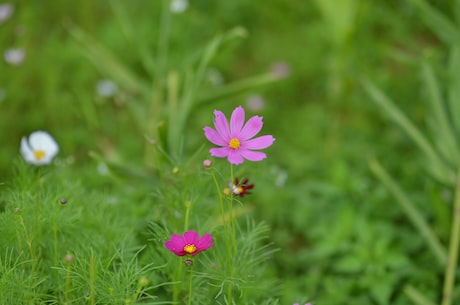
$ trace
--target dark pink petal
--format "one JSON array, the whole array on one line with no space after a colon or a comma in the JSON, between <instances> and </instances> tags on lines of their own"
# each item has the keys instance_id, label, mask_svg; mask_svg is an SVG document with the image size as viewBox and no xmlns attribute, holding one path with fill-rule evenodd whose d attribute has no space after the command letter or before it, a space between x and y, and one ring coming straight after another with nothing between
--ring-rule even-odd
<instances>
[{"instance_id":1,"label":"dark pink petal","mask_svg":"<svg viewBox=\"0 0 460 305\"><path fill-rule=\"evenodd\" d=\"M196 245L198 250L203 251L209 249L212 245L213 247L212 239L212 235L210 234L204 234L201 238Z\"/></svg>"},{"instance_id":2,"label":"dark pink petal","mask_svg":"<svg viewBox=\"0 0 460 305\"><path fill-rule=\"evenodd\" d=\"M207 126L203 128L203 129L205 133L205 137L212 143L219 146L227 146L228 144L228 142L224 140L220 134L210 127Z\"/></svg>"},{"instance_id":3,"label":"dark pink petal","mask_svg":"<svg viewBox=\"0 0 460 305\"><path fill-rule=\"evenodd\" d=\"M215 116L214 123L216 130L227 143L230 139L230 132L227 119L223 113L221 111L215 110L214 113Z\"/></svg>"},{"instance_id":4,"label":"dark pink petal","mask_svg":"<svg viewBox=\"0 0 460 305\"><path fill-rule=\"evenodd\" d=\"M240 106L239 105L232 113L230 123L230 137L233 138L238 137L240 133L244 123L245 117L245 113L244 109Z\"/></svg>"},{"instance_id":5,"label":"dark pink petal","mask_svg":"<svg viewBox=\"0 0 460 305\"><path fill-rule=\"evenodd\" d=\"M235 150L229 149L228 154L228 161L232 164L238 165L239 164L243 163L244 160L242 156L241 155L239 150Z\"/></svg>"},{"instance_id":6,"label":"dark pink petal","mask_svg":"<svg viewBox=\"0 0 460 305\"><path fill-rule=\"evenodd\" d=\"M183 250L183 249L185 245L184 239L181 235L175 234L174 233L171 237L171 239L165 242L165 247L172 252L179 256L182 256L186 254Z\"/></svg>"},{"instance_id":7,"label":"dark pink petal","mask_svg":"<svg viewBox=\"0 0 460 305\"><path fill-rule=\"evenodd\" d=\"M223 158L228 156L229 152L230 152L233 150L227 147L222 147L220 148L211 148L210 151L211 156L217 157L219 158Z\"/></svg>"},{"instance_id":8,"label":"dark pink petal","mask_svg":"<svg viewBox=\"0 0 460 305\"><path fill-rule=\"evenodd\" d=\"M253 116L247 121L242 130L238 138L239 138L240 142L241 142L245 141L255 136L261 130L263 126L262 117L258 116Z\"/></svg>"},{"instance_id":9,"label":"dark pink petal","mask_svg":"<svg viewBox=\"0 0 460 305\"><path fill-rule=\"evenodd\" d=\"M188 244L192 244L196 245L197 244L199 240L199 236L198 232L194 231L188 231L184 233L184 240L186 245Z\"/></svg>"},{"instance_id":10,"label":"dark pink petal","mask_svg":"<svg viewBox=\"0 0 460 305\"><path fill-rule=\"evenodd\" d=\"M274 136L268 135L264 135L266 136L262 136L243 142L240 148L241 149L252 149L257 150L264 149L272 145L275 140Z\"/></svg>"},{"instance_id":11,"label":"dark pink petal","mask_svg":"<svg viewBox=\"0 0 460 305\"><path fill-rule=\"evenodd\" d=\"M241 156L250 161L260 161L266 158L266 154L262 152L253 151L249 150L240 150L240 152Z\"/></svg>"}]
</instances>

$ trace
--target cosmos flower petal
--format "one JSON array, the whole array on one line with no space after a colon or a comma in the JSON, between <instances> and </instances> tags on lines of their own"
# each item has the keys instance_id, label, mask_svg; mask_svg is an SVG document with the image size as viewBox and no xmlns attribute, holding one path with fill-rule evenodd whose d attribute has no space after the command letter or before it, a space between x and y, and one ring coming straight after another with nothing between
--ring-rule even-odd
<instances>
[{"instance_id":1,"label":"cosmos flower petal","mask_svg":"<svg viewBox=\"0 0 460 305\"><path fill-rule=\"evenodd\" d=\"M250 161L260 161L266 158L266 154L262 152L253 151L249 150L241 150L240 152L241 156Z\"/></svg>"},{"instance_id":2,"label":"cosmos flower petal","mask_svg":"<svg viewBox=\"0 0 460 305\"><path fill-rule=\"evenodd\" d=\"M184 240L186 244L197 244L199 239L199 235L198 232L194 231L188 231L184 233Z\"/></svg>"},{"instance_id":3,"label":"cosmos flower petal","mask_svg":"<svg viewBox=\"0 0 460 305\"><path fill-rule=\"evenodd\" d=\"M232 150L226 147L222 147L220 148L211 148L210 151L211 156L217 157L219 158L223 158L228 156L231 151Z\"/></svg>"},{"instance_id":4,"label":"cosmos flower petal","mask_svg":"<svg viewBox=\"0 0 460 305\"><path fill-rule=\"evenodd\" d=\"M37 131L32 133L29 137L29 143L32 148L32 149L36 150L40 149L41 150L46 150L47 154L53 155L53 156L57 153L59 149L57 144L53 138L46 132L42 131Z\"/></svg>"},{"instance_id":5,"label":"cosmos flower petal","mask_svg":"<svg viewBox=\"0 0 460 305\"><path fill-rule=\"evenodd\" d=\"M252 149L257 150L264 149L272 145L275 140L274 136L268 135L264 135L266 136L261 136L244 142L241 147L243 149Z\"/></svg>"},{"instance_id":6,"label":"cosmos flower petal","mask_svg":"<svg viewBox=\"0 0 460 305\"><path fill-rule=\"evenodd\" d=\"M214 119L214 123L216 130L227 144L230 139L230 132L227 119L223 113L221 111L215 110L214 113L215 118Z\"/></svg>"},{"instance_id":7,"label":"cosmos flower petal","mask_svg":"<svg viewBox=\"0 0 460 305\"><path fill-rule=\"evenodd\" d=\"M263 126L263 124L262 117L258 116L252 116L246 123L243 127L239 136L240 141L245 141L253 137L258 133L259 133Z\"/></svg>"},{"instance_id":8,"label":"cosmos flower petal","mask_svg":"<svg viewBox=\"0 0 460 305\"><path fill-rule=\"evenodd\" d=\"M196 245L197 247L200 251L205 250L209 248L213 245L212 240L212 235L210 234L204 234L201 238Z\"/></svg>"},{"instance_id":9,"label":"cosmos flower petal","mask_svg":"<svg viewBox=\"0 0 460 305\"><path fill-rule=\"evenodd\" d=\"M232 113L230 121L230 138L234 138L238 137L244 124L245 118L245 113L244 109L240 106L236 108L235 109Z\"/></svg>"},{"instance_id":10,"label":"cosmos flower petal","mask_svg":"<svg viewBox=\"0 0 460 305\"><path fill-rule=\"evenodd\" d=\"M244 160L241 154L241 151L235 151L230 149L228 152L228 160L231 164L235 164L236 165L240 164L244 162Z\"/></svg>"},{"instance_id":11,"label":"cosmos flower petal","mask_svg":"<svg viewBox=\"0 0 460 305\"><path fill-rule=\"evenodd\" d=\"M34 163L35 161L34 153L33 152L30 147L26 137L22 137L21 141L20 150L21 153L25 160L29 163Z\"/></svg>"},{"instance_id":12,"label":"cosmos flower petal","mask_svg":"<svg viewBox=\"0 0 460 305\"><path fill-rule=\"evenodd\" d=\"M172 252L179 256L183 256L187 253L183 250L184 246L184 239L182 236L177 234L173 234L171 237L171 239L165 242L165 247Z\"/></svg>"},{"instance_id":13,"label":"cosmos flower petal","mask_svg":"<svg viewBox=\"0 0 460 305\"><path fill-rule=\"evenodd\" d=\"M225 146L229 143L225 141L220 134L210 127L207 126L203 128L206 138L212 143L219 146Z\"/></svg>"}]
</instances>

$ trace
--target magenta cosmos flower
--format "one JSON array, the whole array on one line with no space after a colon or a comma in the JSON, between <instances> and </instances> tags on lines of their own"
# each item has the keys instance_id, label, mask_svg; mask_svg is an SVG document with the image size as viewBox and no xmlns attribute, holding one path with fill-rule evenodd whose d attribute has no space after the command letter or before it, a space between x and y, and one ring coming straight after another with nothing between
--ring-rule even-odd
<instances>
[{"instance_id":1,"label":"magenta cosmos flower","mask_svg":"<svg viewBox=\"0 0 460 305\"><path fill-rule=\"evenodd\" d=\"M200 238L198 233L195 231L186 231L183 236L176 234L172 234L171 239L165 242L165 247L176 255L179 256L191 255L194 256L199 253L208 249L213 246L212 238L212 234L205 234Z\"/></svg>"},{"instance_id":2,"label":"magenta cosmos flower","mask_svg":"<svg viewBox=\"0 0 460 305\"><path fill-rule=\"evenodd\" d=\"M209 126L204 127L205 137L212 143L222 147L210 149L210 154L216 157L223 158L227 157L228 161L232 164L242 164L245 158L250 161L260 161L266 158L266 154L255 150L265 149L274 143L275 137L268 135L253 138L263 127L262 117L258 116L252 116L245 124L245 111L240 105L232 113L229 124L226 117L221 111L214 110L214 122L215 130Z\"/></svg>"}]
</instances>

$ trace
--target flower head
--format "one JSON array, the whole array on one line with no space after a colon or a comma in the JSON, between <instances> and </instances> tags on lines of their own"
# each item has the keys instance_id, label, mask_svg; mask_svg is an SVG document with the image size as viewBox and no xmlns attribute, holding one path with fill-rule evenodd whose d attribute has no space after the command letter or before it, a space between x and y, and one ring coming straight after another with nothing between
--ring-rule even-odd
<instances>
[{"instance_id":1,"label":"flower head","mask_svg":"<svg viewBox=\"0 0 460 305\"><path fill-rule=\"evenodd\" d=\"M188 0L172 0L170 4L170 12L178 14L184 12L188 7Z\"/></svg>"},{"instance_id":2,"label":"flower head","mask_svg":"<svg viewBox=\"0 0 460 305\"><path fill-rule=\"evenodd\" d=\"M171 239L165 242L165 247L176 255L179 256L191 255L194 256L199 253L208 249L213 246L212 238L212 234L205 234L200 238L198 233L195 231L186 231L183 236L178 234L172 234Z\"/></svg>"},{"instance_id":3,"label":"flower head","mask_svg":"<svg viewBox=\"0 0 460 305\"><path fill-rule=\"evenodd\" d=\"M36 165L42 165L49 164L58 152L59 150L58 144L56 142L47 132L41 131L36 131L31 134L28 139L25 137L22 138L20 147L20 151L25 160L29 163Z\"/></svg>"},{"instance_id":4,"label":"flower head","mask_svg":"<svg viewBox=\"0 0 460 305\"><path fill-rule=\"evenodd\" d=\"M267 135L253 138L263 127L262 117L258 116L252 116L245 124L245 111L240 105L232 113L229 125L226 116L220 111L214 110L214 122L215 130L209 126L204 127L205 137L212 143L222 147L216 148L210 148L210 155L221 158L227 157L228 161L232 164L242 164L245 158L250 161L260 161L266 158L266 154L255 150L264 149L272 145L275 139L272 135Z\"/></svg>"},{"instance_id":5,"label":"flower head","mask_svg":"<svg viewBox=\"0 0 460 305\"><path fill-rule=\"evenodd\" d=\"M2 3L4 4L0 4L0 24L1 24L7 20L13 13L14 12L14 8L12 4L8 3Z\"/></svg>"},{"instance_id":6,"label":"flower head","mask_svg":"<svg viewBox=\"0 0 460 305\"><path fill-rule=\"evenodd\" d=\"M250 190L254 188L254 184L248 184L249 179L247 178L241 181L240 182L238 178L235 178L234 184L229 185L232 189L233 194L240 197L243 197L248 194L251 194Z\"/></svg>"},{"instance_id":7,"label":"flower head","mask_svg":"<svg viewBox=\"0 0 460 305\"><path fill-rule=\"evenodd\" d=\"M11 49L7 49L4 53L4 58L7 63L11 65L17 66L21 64L24 61L25 57L25 53L24 49L16 48L9 48Z\"/></svg>"}]
</instances>

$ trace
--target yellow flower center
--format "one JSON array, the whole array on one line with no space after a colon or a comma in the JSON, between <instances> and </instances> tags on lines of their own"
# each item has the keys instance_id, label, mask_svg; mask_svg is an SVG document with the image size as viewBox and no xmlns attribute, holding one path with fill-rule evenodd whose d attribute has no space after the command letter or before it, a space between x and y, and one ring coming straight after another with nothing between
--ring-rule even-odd
<instances>
[{"instance_id":1,"label":"yellow flower center","mask_svg":"<svg viewBox=\"0 0 460 305\"><path fill-rule=\"evenodd\" d=\"M41 160L46 155L45 151L41 150L35 150L34 153L34 155L37 160Z\"/></svg>"},{"instance_id":2,"label":"yellow flower center","mask_svg":"<svg viewBox=\"0 0 460 305\"><path fill-rule=\"evenodd\" d=\"M238 149L240 146L241 145L239 140L236 138L232 138L229 142L229 144L228 144L230 148L234 149Z\"/></svg>"},{"instance_id":3,"label":"yellow flower center","mask_svg":"<svg viewBox=\"0 0 460 305\"><path fill-rule=\"evenodd\" d=\"M194 253L197 249L197 247L193 244L188 244L186 245L185 245L183 250L187 253L190 254Z\"/></svg>"},{"instance_id":4,"label":"yellow flower center","mask_svg":"<svg viewBox=\"0 0 460 305\"><path fill-rule=\"evenodd\" d=\"M234 194L238 195L242 193L244 190L245 189L241 186L234 186L233 189Z\"/></svg>"}]
</instances>

